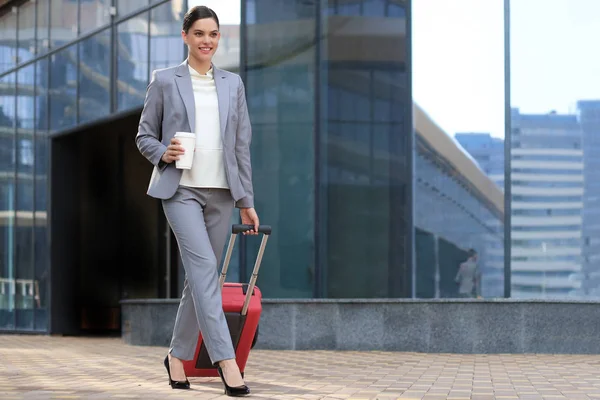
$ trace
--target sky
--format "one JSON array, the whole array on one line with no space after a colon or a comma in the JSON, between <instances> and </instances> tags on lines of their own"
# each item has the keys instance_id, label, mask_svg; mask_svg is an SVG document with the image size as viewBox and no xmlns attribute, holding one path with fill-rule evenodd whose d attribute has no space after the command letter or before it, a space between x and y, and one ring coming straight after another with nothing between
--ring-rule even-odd
<instances>
[{"instance_id":1,"label":"sky","mask_svg":"<svg viewBox=\"0 0 600 400\"><path fill-rule=\"evenodd\" d=\"M189 7L193 7L197 5L203 5L213 9L219 18L219 22L224 25L239 25L241 20L241 0L188 0Z\"/></svg>"},{"instance_id":2,"label":"sky","mask_svg":"<svg viewBox=\"0 0 600 400\"><path fill-rule=\"evenodd\" d=\"M484 132L503 138L505 114L504 0L412 0L413 50L413 98L449 135L459 132ZM578 99L600 99L600 53L597 42L600 37L600 0L511 0L511 41L510 45L511 61L511 107L518 107L522 113L547 113L554 110L560 113L573 113ZM189 0L189 5L203 4L215 9L223 24L240 24L240 0Z\"/></svg>"},{"instance_id":3,"label":"sky","mask_svg":"<svg viewBox=\"0 0 600 400\"><path fill-rule=\"evenodd\" d=\"M412 4L413 98L433 120L451 135L457 132L488 132L496 136L503 135L504 125L504 43L503 0L413 0Z\"/></svg>"},{"instance_id":4,"label":"sky","mask_svg":"<svg viewBox=\"0 0 600 400\"><path fill-rule=\"evenodd\" d=\"M451 134L458 132L487 132L497 137L504 137L505 80L504 75L504 0L413 0L413 97L439 125ZM510 38L511 107L519 108L521 113L547 113L554 110L560 113L575 113L577 101L583 99L600 99L600 57L597 41L600 36L600 0L512 0L510 6Z\"/></svg>"}]
</instances>

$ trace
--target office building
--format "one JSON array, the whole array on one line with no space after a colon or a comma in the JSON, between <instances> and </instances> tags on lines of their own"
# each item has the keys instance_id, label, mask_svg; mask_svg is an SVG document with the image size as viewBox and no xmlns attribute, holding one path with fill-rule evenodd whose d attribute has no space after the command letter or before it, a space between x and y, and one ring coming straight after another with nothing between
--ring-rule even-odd
<instances>
[{"instance_id":1,"label":"office building","mask_svg":"<svg viewBox=\"0 0 600 400\"><path fill-rule=\"evenodd\" d=\"M547 114L521 114L518 109L513 109L511 117L512 125L511 158L511 189L512 193L511 228L512 255L511 260L512 298L558 298L582 296L582 246L584 198L584 163L583 138L580 126L575 115L563 115L552 112Z\"/></svg>"},{"instance_id":2,"label":"office building","mask_svg":"<svg viewBox=\"0 0 600 400\"><path fill-rule=\"evenodd\" d=\"M578 119L581 126L583 147L583 167L584 183L582 239L582 274L584 280L582 290L587 297L600 297L600 181L595 177L600 168L600 100L584 100L577 102L578 114Z\"/></svg>"}]
</instances>

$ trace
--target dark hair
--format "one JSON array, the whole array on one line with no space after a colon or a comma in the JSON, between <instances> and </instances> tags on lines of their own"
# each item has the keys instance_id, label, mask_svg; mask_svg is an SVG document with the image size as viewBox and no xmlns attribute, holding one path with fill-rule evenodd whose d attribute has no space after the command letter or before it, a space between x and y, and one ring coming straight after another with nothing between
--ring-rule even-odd
<instances>
[{"instance_id":1,"label":"dark hair","mask_svg":"<svg viewBox=\"0 0 600 400\"><path fill-rule=\"evenodd\" d=\"M477 253L474 249L469 249L468 252L468 256L469 258L474 256L478 254Z\"/></svg>"},{"instance_id":2,"label":"dark hair","mask_svg":"<svg viewBox=\"0 0 600 400\"><path fill-rule=\"evenodd\" d=\"M187 34L192 25L198 20L203 19L210 18L214 19L217 24L217 27L220 28L219 20L217 15L211 8L204 6L195 6L189 10L185 15L183 21L183 31Z\"/></svg>"}]
</instances>

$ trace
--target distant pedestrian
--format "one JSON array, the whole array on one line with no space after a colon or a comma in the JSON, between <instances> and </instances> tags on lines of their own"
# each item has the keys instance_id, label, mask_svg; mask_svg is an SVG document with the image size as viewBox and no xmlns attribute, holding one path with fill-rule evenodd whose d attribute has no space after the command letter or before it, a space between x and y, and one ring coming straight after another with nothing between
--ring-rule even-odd
<instances>
[{"instance_id":1,"label":"distant pedestrian","mask_svg":"<svg viewBox=\"0 0 600 400\"><path fill-rule=\"evenodd\" d=\"M455 280L455 281L459 286L458 293L459 291L459 297L471 298L480 297L480 275L477 263L477 252L473 249L468 250L468 256L467 260L460 264Z\"/></svg>"}]
</instances>

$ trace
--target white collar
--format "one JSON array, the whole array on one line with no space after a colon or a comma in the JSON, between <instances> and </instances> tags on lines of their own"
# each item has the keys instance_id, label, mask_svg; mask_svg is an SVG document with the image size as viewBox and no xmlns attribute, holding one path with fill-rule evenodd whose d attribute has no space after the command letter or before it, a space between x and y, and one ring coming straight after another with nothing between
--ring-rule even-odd
<instances>
[{"instance_id":1,"label":"white collar","mask_svg":"<svg viewBox=\"0 0 600 400\"><path fill-rule=\"evenodd\" d=\"M212 67L207 71L206 75L203 75L198 72L194 69L188 64L188 68L191 76L205 78L207 77L211 79L214 78L214 72Z\"/></svg>"}]
</instances>

